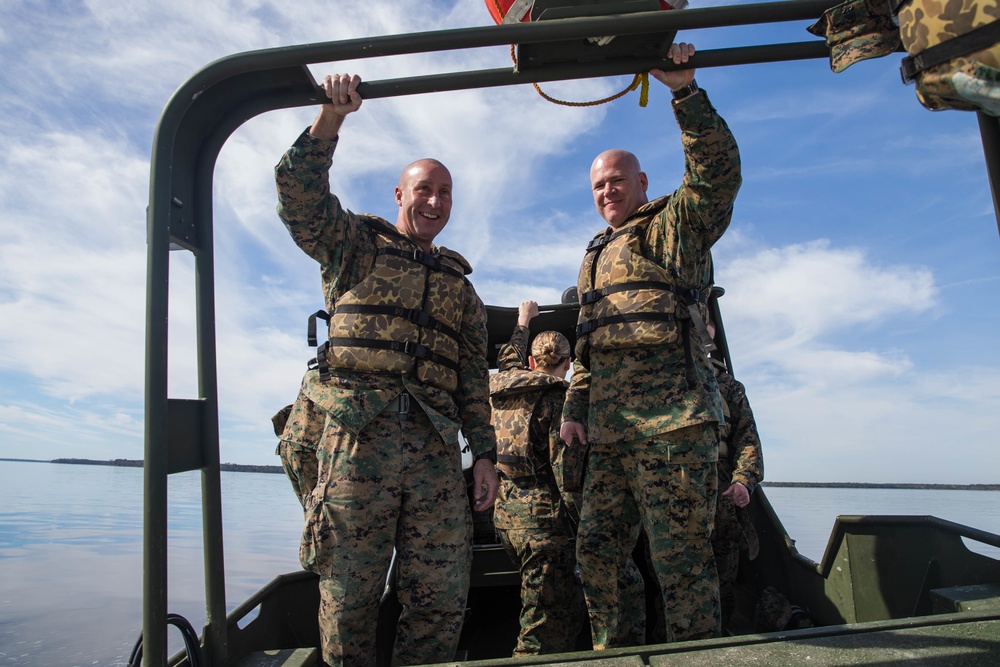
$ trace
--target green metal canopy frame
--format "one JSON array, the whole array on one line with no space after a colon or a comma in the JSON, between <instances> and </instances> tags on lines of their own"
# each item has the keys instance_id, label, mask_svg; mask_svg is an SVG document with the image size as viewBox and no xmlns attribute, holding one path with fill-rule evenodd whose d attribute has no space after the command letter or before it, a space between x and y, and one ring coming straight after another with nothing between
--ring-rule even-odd
<instances>
[{"instance_id":1,"label":"green metal canopy frame","mask_svg":"<svg viewBox=\"0 0 1000 667\"><path fill-rule=\"evenodd\" d=\"M243 122L266 111L319 104L327 98L306 67L310 64L513 44L545 46L605 35L640 36L661 35L683 30L816 19L839 0L795 0L762 4L565 19L328 42L248 52L220 59L194 74L169 100L155 132L152 154L148 233L145 408L143 661L147 665L165 666L167 658L167 476L178 472L201 469L207 617L204 638L206 663L216 666L228 663L221 502L215 321L212 196L215 162L225 141ZM637 73L655 68L672 69L674 65L655 57L624 57L586 62L557 62L512 68L450 73L362 83L357 90L365 99ZM179 247L195 254L199 399L172 399L167 396L167 343L169 251ZM824 39L801 42L700 51L687 65L698 68L830 57ZM1000 190L1000 126L996 118L978 114L995 208Z\"/></svg>"}]
</instances>

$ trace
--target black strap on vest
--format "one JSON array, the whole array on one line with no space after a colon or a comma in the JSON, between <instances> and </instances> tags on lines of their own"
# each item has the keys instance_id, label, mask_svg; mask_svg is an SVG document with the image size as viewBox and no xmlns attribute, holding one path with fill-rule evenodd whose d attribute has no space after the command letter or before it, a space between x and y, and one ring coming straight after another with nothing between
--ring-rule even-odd
<instances>
[{"instance_id":1,"label":"black strap on vest","mask_svg":"<svg viewBox=\"0 0 1000 667\"><path fill-rule=\"evenodd\" d=\"M385 248L380 248L377 252L378 255L390 255L410 260L428 267L433 270L445 273L466 281L465 273L443 264L438 257L418 249L410 251L392 247Z\"/></svg>"},{"instance_id":2,"label":"black strap on vest","mask_svg":"<svg viewBox=\"0 0 1000 667\"><path fill-rule=\"evenodd\" d=\"M544 470L540 471L535 471L534 474L530 475L513 478L507 477L510 481L520 488L528 488L536 486L539 483L544 483L555 491L555 496L559 495L558 489L555 485L555 481L551 471L551 464L547 464ZM503 455L497 455L497 463L502 464L530 468L534 470L534 461L529 457L525 456ZM529 465L524 466L525 462Z\"/></svg>"},{"instance_id":3,"label":"black strap on vest","mask_svg":"<svg viewBox=\"0 0 1000 667\"><path fill-rule=\"evenodd\" d=\"M648 321L658 321L667 322L672 321L676 318L673 313L647 312L649 313L632 313L616 315L607 317L588 320L580 324L576 328L576 335L579 337L586 335L601 327L625 322Z\"/></svg>"},{"instance_id":4,"label":"black strap on vest","mask_svg":"<svg viewBox=\"0 0 1000 667\"><path fill-rule=\"evenodd\" d=\"M699 302L703 305L707 305L708 299L703 293L696 289L687 289L679 287L671 283L660 281L634 281L604 288L592 290L584 293L579 297L580 305L586 305L595 302L607 295L614 293L636 289L656 289L672 292L683 299L686 304L690 302Z\"/></svg>"},{"instance_id":5,"label":"black strap on vest","mask_svg":"<svg viewBox=\"0 0 1000 667\"><path fill-rule=\"evenodd\" d=\"M386 315L405 319L422 327L440 332L457 341L461 335L449 326L433 318L429 313L416 309L409 309L395 306L364 304L344 304L336 307L335 313Z\"/></svg>"},{"instance_id":6,"label":"black strap on vest","mask_svg":"<svg viewBox=\"0 0 1000 667\"><path fill-rule=\"evenodd\" d=\"M430 350L422 344L410 342L387 341L371 339L333 337L328 342L331 346L358 347L387 350L405 354L420 359L429 361L446 367L456 372L460 370L459 364L447 357L438 354Z\"/></svg>"},{"instance_id":7,"label":"black strap on vest","mask_svg":"<svg viewBox=\"0 0 1000 667\"><path fill-rule=\"evenodd\" d=\"M321 319L325 321L329 324L330 316L325 310L320 310L309 316L307 330L307 342L310 347L316 347L318 343L317 340L317 329L316 320Z\"/></svg>"},{"instance_id":8,"label":"black strap on vest","mask_svg":"<svg viewBox=\"0 0 1000 667\"><path fill-rule=\"evenodd\" d=\"M598 251L602 250L604 246L620 236L628 234L638 234L638 229L634 226L621 229L610 234L605 233L592 239L587 246L586 252Z\"/></svg>"},{"instance_id":9,"label":"black strap on vest","mask_svg":"<svg viewBox=\"0 0 1000 667\"><path fill-rule=\"evenodd\" d=\"M995 20L990 23L976 28L969 32L955 37L928 48L918 54L902 59L900 70L902 79L905 84L912 82L919 74L928 69L945 63L955 58L967 55L982 50L1000 42L1000 20Z\"/></svg>"}]
</instances>

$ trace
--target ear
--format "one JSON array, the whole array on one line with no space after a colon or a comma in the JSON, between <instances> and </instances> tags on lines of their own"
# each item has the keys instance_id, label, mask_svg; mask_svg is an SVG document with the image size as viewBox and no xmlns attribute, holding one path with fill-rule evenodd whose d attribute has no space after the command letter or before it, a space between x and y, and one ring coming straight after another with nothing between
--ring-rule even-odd
<instances>
[{"instance_id":1,"label":"ear","mask_svg":"<svg viewBox=\"0 0 1000 667\"><path fill-rule=\"evenodd\" d=\"M528 359L528 363L530 370L536 370L537 364L534 358L534 357L529 355Z\"/></svg>"},{"instance_id":2,"label":"ear","mask_svg":"<svg viewBox=\"0 0 1000 667\"><path fill-rule=\"evenodd\" d=\"M402 203L402 191L400 187L396 185L394 192L395 199L397 206L401 207Z\"/></svg>"},{"instance_id":3,"label":"ear","mask_svg":"<svg viewBox=\"0 0 1000 667\"><path fill-rule=\"evenodd\" d=\"M646 192L648 188L648 178L645 172L640 172L639 177L639 181L643 192Z\"/></svg>"}]
</instances>

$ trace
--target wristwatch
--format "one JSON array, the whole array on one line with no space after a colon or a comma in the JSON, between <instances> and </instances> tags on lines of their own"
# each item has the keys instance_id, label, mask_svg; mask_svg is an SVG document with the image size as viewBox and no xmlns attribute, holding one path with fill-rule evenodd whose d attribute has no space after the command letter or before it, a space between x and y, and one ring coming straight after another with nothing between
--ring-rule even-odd
<instances>
[{"instance_id":1,"label":"wristwatch","mask_svg":"<svg viewBox=\"0 0 1000 667\"><path fill-rule=\"evenodd\" d=\"M494 464L498 463L497 462L497 458L496 449L492 449L485 452L479 454L474 457L474 462L478 462L480 460L488 460Z\"/></svg>"},{"instance_id":2,"label":"wristwatch","mask_svg":"<svg viewBox=\"0 0 1000 667\"><path fill-rule=\"evenodd\" d=\"M690 83L678 89L672 91L673 99L677 100L685 98L699 91L700 90L695 80L692 79Z\"/></svg>"}]
</instances>

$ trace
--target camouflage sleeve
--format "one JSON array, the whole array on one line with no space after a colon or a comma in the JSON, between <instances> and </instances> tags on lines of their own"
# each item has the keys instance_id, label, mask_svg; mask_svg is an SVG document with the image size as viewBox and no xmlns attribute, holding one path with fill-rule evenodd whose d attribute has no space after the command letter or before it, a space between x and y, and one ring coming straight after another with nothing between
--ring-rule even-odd
<instances>
[{"instance_id":1,"label":"camouflage sleeve","mask_svg":"<svg viewBox=\"0 0 1000 667\"><path fill-rule=\"evenodd\" d=\"M338 198L330 192L329 174L337 141L320 139L304 131L275 167L275 174L278 197L277 212L296 244L308 255L325 267L344 266L348 255L356 242L356 236L360 227L354 214L342 207Z\"/></svg>"},{"instance_id":2,"label":"camouflage sleeve","mask_svg":"<svg viewBox=\"0 0 1000 667\"><path fill-rule=\"evenodd\" d=\"M529 330L527 327L516 325L511 337L509 341L502 346L498 354L498 371L502 372L513 369L522 369L526 367L527 351L527 341Z\"/></svg>"},{"instance_id":3,"label":"camouflage sleeve","mask_svg":"<svg viewBox=\"0 0 1000 667\"><path fill-rule=\"evenodd\" d=\"M564 404L562 394L556 391L551 391L546 395L540 408L541 417L548 425L547 441L548 449L548 456L560 495L572 520L578 525L581 505L580 494L582 488L583 466L585 448L581 447L568 448L559 436L562 409Z\"/></svg>"},{"instance_id":4,"label":"camouflage sleeve","mask_svg":"<svg viewBox=\"0 0 1000 667\"><path fill-rule=\"evenodd\" d=\"M751 494L763 479L764 470L761 444L753 413L747 398L744 385L734 379L732 383L732 390L725 397L730 409L730 418L732 425L730 444L734 470L732 481L742 483Z\"/></svg>"},{"instance_id":5,"label":"camouflage sleeve","mask_svg":"<svg viewBox=\"0 0 1000 667\"><path fill-rule=\"evenodd\" d=\"M719 116L705 93L701 92L679 103L673 103L674 112L681 131L685 160L685 174L681 185L671 199L671 209L677 225L681 250L690 255L702 256L719 239L730 223L735 199L742 182L740 157L737 144L726 122Z\"/></svg>"},{"instance_id":6,"label":"camouflage sleeve","mask_svg":"<svg viewBox=\"0 0 1000 667\"><path fill-rule=\"evenodd\" d=\"M485 306L470 284L460 331L459 360L460 369L455 397L463 436L468 443L474 456L496 449L495 431L490 422L489 383L489 371L486 357L488 341Z\"/></svg>"},{"instance_id":7,"label":"camouflage sleeve","mask_svg":"<svg viewBox=\"0 0 1000 667\"><path fill-rule=\"evenodd\" d=\"M573 371L570 383L570 387L567 392L562 415L562 421L577 422L586 425L590 399L590 387L591 375L589 370L578 357L573 363Z\"/></svg>"}]
</instances>

